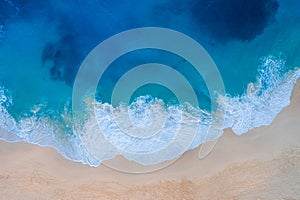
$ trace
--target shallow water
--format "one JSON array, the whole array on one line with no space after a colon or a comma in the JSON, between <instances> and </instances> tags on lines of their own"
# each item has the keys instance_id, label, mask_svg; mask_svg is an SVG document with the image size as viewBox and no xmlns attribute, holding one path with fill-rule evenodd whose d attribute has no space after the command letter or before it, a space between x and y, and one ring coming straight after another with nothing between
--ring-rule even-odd
<instances>
[{"instance_id":1,"label":"shallow water","mask_svg":"<svg viewBox=\"0 0 300 200\"><path fill-rule=\"evenodd\" d=\"M96 166L105 160L121 154L129 159L145 165L153 164L176 158L186 150L195 148L205 141L214 140L222 135L224 128L231 127L235 133L240 135L255 127L269 125L278 113L288 104L292 89L299 76L300 56L300 10L296 0L278 1L246 1L248 5L241 5L238 1L232 0L226 5L232 16L223 9L224 0L213 1L193 0L176 2L167 0L143 1L135 4L133 9L129 1L75 1L27 2L17 1L0 1L0 53L0 96L1 112L0 117L1 139L12 141L25 141L54 147L67 158ZM87 98L82 99L86 106L82 113L83 121L73 121L72 112L72 87L78 69L84 59L94 47L112 35L129 29L148 26L170 28L181 32L193 38L203 46L215 62L223 79L227 95L219 98L219 107L225 110L225 120L215 133L205 136L214 122L219 120L215 113L210 112L211 99L203 78L195 72L190 63L177 55L168 52L150 49L144 49L128 53L115 60L101 78L96 96L97 101ZM112 90L124 73L138 65L152 62L165 64L175 69L189 81L198 98L200 107L193 108L190 104L179 104L175 94L165 87L150 85L139 88L132 96L129 105L110 105ZM140 128L158 134L144 138L136 138L124 133L124 129L136 134L141 134ZM169 146L168 151L153 158L154 154ZM178 129L189 136L179 138ZM95 126L99 126L104 135L97 134ZM218 12L220 18L215 20L213 12ZM96 116L88 114L93 107ZM153 157L144 157L140 155L148 154ZM239 20L233 14L240 15ZM129 118L123 117L129 112ZM187 134L197 130L195 134Z\"/></svg>"}]
</instances>

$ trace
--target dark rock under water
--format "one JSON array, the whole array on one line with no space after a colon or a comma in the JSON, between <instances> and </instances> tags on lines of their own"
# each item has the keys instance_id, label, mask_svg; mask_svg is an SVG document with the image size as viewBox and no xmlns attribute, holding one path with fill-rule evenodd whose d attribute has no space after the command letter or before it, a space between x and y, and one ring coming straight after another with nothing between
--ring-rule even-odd
<instances>
[{"instance_id":1,"label":"dark rock under water","mask_svg":"<svg viewBox=\"0 0 300 200\"><path fill-rule=\"evenodd\" d=\"M51 79L56 80L64 80L67 84L71 84L73 81L76 71L77 68L80 63L80 57L78 54L77 49L75 45L74 38L72 35L63 35L58 41L54 42L49 42L45 44L42 55L42 63L44 67L46 63L46 62L50 62L49 70Z\"/></svg>"}]
</instances>

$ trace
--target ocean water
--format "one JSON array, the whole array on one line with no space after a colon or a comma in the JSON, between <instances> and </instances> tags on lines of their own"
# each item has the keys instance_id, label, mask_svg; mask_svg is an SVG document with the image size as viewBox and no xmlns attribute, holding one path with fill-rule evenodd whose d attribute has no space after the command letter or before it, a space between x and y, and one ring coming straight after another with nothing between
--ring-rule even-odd
<instances>
[{"instance_id":1,"label":"ocean water","mask_svg":"<svg viewBox=\"0 0 300 200\"><path fill-rule=\"evenodd\" d=\"M190 0L186 1L158 0L135 2L133 6L131 1L110 1L106 0L76 1L42 1L0 0L0 139L11 142L23 141L40 145L53 147L66 158L93 166L98 166L104 161L120 155L144 165L150 165L174 159L189 149L193 149L206 142L215 140L221 136L225 128L231 128L237 135L241 135L254 128L270 124L279 112L290 103L290 96L296 82L300 76L300 6L296 0ZM141 27L160 27L175 30L187 35L202 45L217 65L223 80L226 93L217 97L218 109L213 111L211 96L204 78L199 75L188 61L179 56L166 51L151 49L136 50L121 56L112 63L100 79L95 97L82 97L82 108L79 121L75 120L72 110L72 96L74 80L81 64L90 51L106 39L123 31ZM129 102L118 102L112 105L111 100L114 88L123 75L135 67L147 63L160 63L169 66L180 73L191 85L199 102L199 107L189 102L181 102L170 88L153 84L141 86L132 95ZM218 114L220 110L224 111L224 121Z\"/></svg>"}]
</instances>

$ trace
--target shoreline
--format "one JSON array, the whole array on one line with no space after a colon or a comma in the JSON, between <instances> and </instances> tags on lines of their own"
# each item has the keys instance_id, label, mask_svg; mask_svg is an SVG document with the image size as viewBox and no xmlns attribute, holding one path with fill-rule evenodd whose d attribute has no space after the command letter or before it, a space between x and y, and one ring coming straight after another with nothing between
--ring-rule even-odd
<instances>
[{"instance_id":1,"label":"shoreline","mask_svg":"<svg viewBox=\"0 0 300 200\"><path fill-rule=\"evenodd\" d=\"M8 143L0 140L0 198L11 199L83 199L154 199L163 199L167 198L176 199L221 199L268 199L272 198L291 199L300 198L300 144L297 144L300 140L300 80L294 88L290 105L279 113L270 126L265 126L254 129L241 136L235 135L230 129L226 129L213 150L205 159L199 160L197 156L199 148L187 152L173 164L168 167L153 173L137 175L121 173L108 168L103 165L95 168L68 160L62 156L52 148L39 146L22 142L18 143Z\"/></svg>"}]
</instances>

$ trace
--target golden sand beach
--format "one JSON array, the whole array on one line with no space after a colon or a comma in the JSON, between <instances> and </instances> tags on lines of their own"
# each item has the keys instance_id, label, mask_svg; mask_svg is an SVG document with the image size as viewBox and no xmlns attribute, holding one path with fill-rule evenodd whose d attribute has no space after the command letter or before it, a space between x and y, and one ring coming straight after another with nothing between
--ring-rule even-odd
<instances>
[{"instance_id":1,"label":"golden sand beach","mask_svg":"<svg viewBox=\"0 0 300 200\"><path fill-rule=\"evenodd\" d=\"M242 136L237 136L230 130L226 130L209 156L202 160L197 157L199 149L187 152L170 167L152 173L137 175L121 173L108 168L102 165L96 169L82 164L67 160L51 148L24 143L14 143L0 142L0 199L137 199L261 199L300 199L300 81L294 89L290 105L279 114L270 126L257 128L250 131Z\"/></svg>"}]
</instances>

